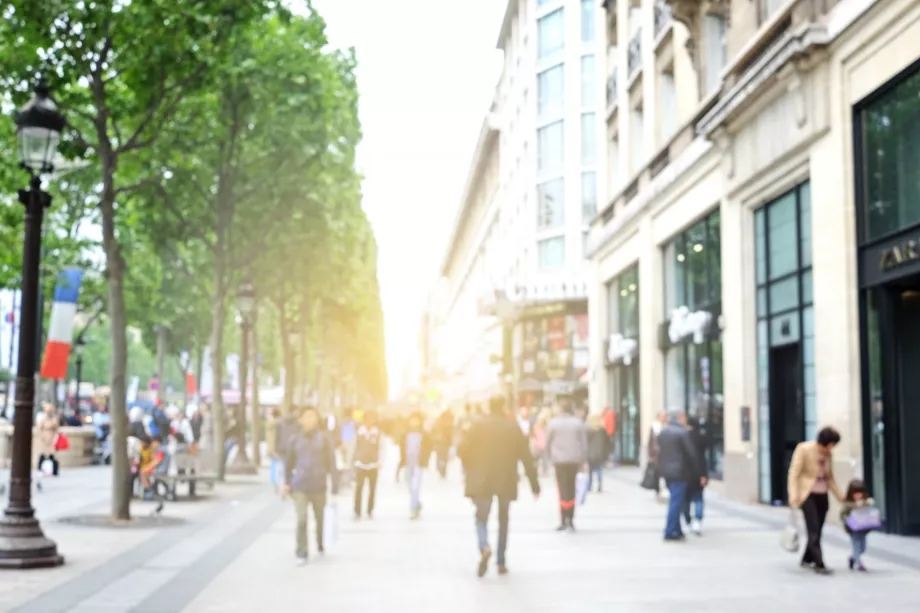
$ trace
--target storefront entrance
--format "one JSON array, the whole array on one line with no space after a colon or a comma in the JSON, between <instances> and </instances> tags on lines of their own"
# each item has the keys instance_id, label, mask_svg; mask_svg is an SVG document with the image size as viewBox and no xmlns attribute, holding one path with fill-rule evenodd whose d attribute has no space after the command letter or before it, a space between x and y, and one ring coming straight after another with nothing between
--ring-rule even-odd
<instances>
[{"instance_id":1,"label":"storefront entrance","mask_svg":"<svg viewBox=\"0 0 920 613\"><path fill-rule=\"evenodd\" d=\"M771 409L770 432L772 453L771 457L772 493L774 500L787 501L787 475L795 447L802 441L805 433L805 418L803 409L800 355L802 346L798 343L772 348L770 354L770 389Z\"/></svg>"},{"instance_id":2,"label":"storefront entrance","mask_svg":"<svg viewBox=\"0 0 920 613\"><path fill-rule=\"evenodd\" d=\"M620 453L619 457L622 464L635 465L639 463L641 444L641 436L639 406L639 365L635 363L628 366L622 365L615 370L618 380L616 389L618 398L615 406L618 413L617 427L619 431L617 435Z\"/></svg>"}]
</instances>

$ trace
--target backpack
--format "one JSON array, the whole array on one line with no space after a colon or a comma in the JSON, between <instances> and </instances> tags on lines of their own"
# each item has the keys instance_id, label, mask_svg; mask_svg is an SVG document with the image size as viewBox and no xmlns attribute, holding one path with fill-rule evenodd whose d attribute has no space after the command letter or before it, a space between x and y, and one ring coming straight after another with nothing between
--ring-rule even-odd
<instances>
[{"instance_id":1,"label":"backpack","mask_svg":"<svg viewBox=\"0 0 920 613\"><path fill-rule=\"evenodd\" d=\"M160 409L155 409L153 413L151 422L149 426L151 436L158 438L162 441L170 434L171 424L164 411Z\"/></svg>"}]
</instances>

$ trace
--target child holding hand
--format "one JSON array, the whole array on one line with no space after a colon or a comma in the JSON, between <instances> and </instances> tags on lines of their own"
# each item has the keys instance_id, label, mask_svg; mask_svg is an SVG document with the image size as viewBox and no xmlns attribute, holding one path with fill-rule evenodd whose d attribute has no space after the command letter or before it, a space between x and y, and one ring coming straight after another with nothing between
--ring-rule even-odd
<instances>
[{"instance_id":1,"label":"child holding hand","mask_svg":"<svg viewBox=\"0 0 920 613\"><path fill-rule=\"evenodd\" d=\"M874 501L869 495L865 484L860 480L854 480L850 482L842 507L841 517L845 530L850 536L852 548L852 554L849 560L849 570L856 570L867 573L867 569L862 562L861 557L866 552L867 536L871 530L879 528L878 511L874 509Z\"/></svg>"}]
</instances>

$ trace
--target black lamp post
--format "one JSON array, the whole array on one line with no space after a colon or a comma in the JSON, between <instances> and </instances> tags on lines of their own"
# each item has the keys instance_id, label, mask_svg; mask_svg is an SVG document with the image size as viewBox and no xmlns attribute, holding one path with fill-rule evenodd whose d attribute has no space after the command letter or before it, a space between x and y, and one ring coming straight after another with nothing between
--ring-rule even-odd
<instances>
[{"instance_id":1,"label":"black lamp post","mask_svg":"<svg viewBox=\"0 0 920 613\"><path fill-rule=\"evenodd\" d=\"M19 200L26 208L22 284L21 315L17 373L9 503L0 522L0 568L26 568L49 567L63 564L63 557L58 553L56 544L44 536L31 504L31 471L35 377L37 357L36 343L42 225L44 209L50 205L52 197L41 189L41 175L53 172L53 162L61 132L67 122L49 96L49 88L40 81L32 98L15 116L19 145L21 167L30 173L29 190L19 190Z\"/></svg>"},{"instance_id":2,"label":"black lamp post","mask_svg":"<svg viewBox=\"0 0 920 613\"><path fill-rule=\"evenodd\" d=\"M240 400L236 410L237 453L232 464L226 468L229 474L257 474L256 469L249 460L246 450L246 419L247 389L249 365L249 341L252 315L255 305L255 293L252 284L245 281L240 287L237 294L241 335L240 378Z\"/></svg>"},{"instance_id":3,"label":"black lamp post","mask_svg":"<svg viewBox=\"0 0 920 613\"><path fill-rule=\"evenodd\" d=\"M86 345L86 341L81 333L76 339L74 345L74 350L76 357L76 379L75 402L75 410L77 415L80 416L80 390L82 379L83 351Z\"/></svg>"}]
</instances>

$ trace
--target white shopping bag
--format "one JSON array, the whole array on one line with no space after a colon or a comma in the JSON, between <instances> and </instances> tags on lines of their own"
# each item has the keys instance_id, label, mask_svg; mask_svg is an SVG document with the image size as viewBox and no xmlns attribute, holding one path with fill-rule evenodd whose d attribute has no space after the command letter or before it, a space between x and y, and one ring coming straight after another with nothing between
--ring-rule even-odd
<instances>
[{"instance_id":1,"label":"white shopping bag","mask_svg":"<svg viewBox=\"0 0 920 613\"><path fill-rule=\"evenodd\" d=\"M51 476L53 473L54 464L50 459L46 459L41 462L39 467L39 471L42 476Z\"/></svg>"},{"instance_id":2,"label":"white shopping bag","mask_svg":"<svg viewBox=\"0 0 920 613\"><path fill-rule=\"evenodd\" d=\"M589 488L589 474L584 471L576 473L576 499L578 505L583 505L586 501Z\"/></svg>"},{"instance_id":3,"label":"white shopping bag","mask_svg":"<svg viewBox=\"0 0 920 613\"><path fill-rule=\"evenodd\" d=\"M330 502L324 507L323 530L323 543L325 548L333 546L337 541L339 533L338 512L336 502Z\"/></svg>"}]
</instances>

